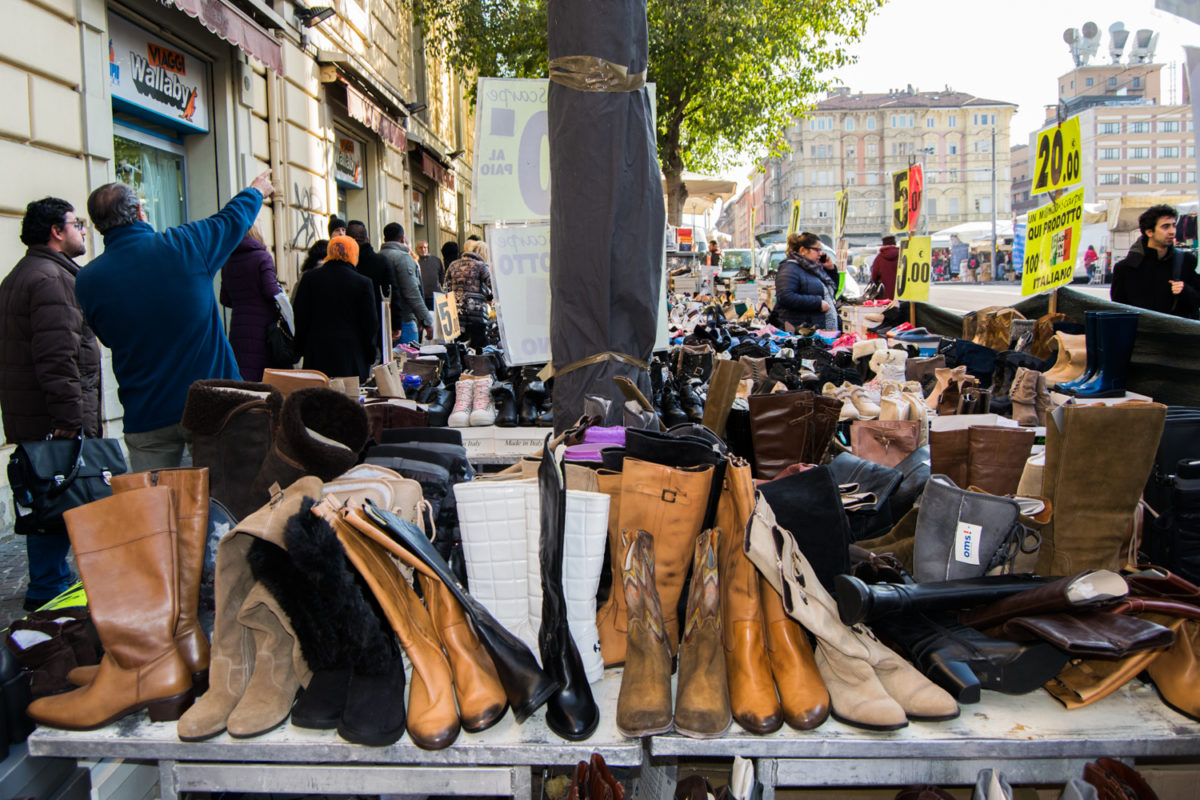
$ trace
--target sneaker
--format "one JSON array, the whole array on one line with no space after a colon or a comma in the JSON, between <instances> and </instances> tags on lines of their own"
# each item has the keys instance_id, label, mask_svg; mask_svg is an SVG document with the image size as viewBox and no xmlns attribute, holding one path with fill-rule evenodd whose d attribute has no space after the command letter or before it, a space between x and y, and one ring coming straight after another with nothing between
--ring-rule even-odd
<instances>
[{"instance_id":1,"label":"sneaker","mask_svg":"<svg viewBox=\"0 0 1200 800\"><path fill-rule=\"evenodd\" d=\"M448 418L447 423L449 427L469 427L475 385L476 381L470 376L465 376L455 383L455 403L453 409Z\"/></svg>"},{"instance_id":2,"label":"sneaker","mask_svg":"<svg viewBox=\"0 0 1200 800\"><path fill-rule=\"evenodd\" d=\"M472 427L493 425L496 419L496 411L493 399L491 395L491 388L493 381L492 376L488 375L474 379L473 401L471 410L469 414L469 423Z\"/></svg>"}]
</instances>

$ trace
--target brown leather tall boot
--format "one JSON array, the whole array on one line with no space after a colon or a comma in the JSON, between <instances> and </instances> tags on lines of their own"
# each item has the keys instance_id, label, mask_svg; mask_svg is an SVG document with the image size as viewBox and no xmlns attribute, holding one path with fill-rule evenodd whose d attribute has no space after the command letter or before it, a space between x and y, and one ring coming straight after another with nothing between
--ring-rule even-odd
<instances>
[{"instance_id":1,"label":"brown leather tall boot","mask_svg":"<svg viewBox=\"0 0 1200 800\"><path fill-rule=\"evenodd\" d=\"M618 525L621 532L643 530L654 536L655 580L663 611L669 645L673 654L680 637L677 608L697 537L702 527L712 486L713 466L678 469L626 457L623 467ZM607 638L609 651L605 658L606 664L624 662L623 639L628 628L620 605L611 597L596 615L603 650Z\"/></svg>"},{"instance_id":2,"label":"brown leather tall boot","mask_svg":"<svg viewBox=\"0 0 1200 800\"><path fill-rule=\"evenodd\" d=\"M175 623L178 616L174 511L171 491L164 486L127 492L67 511L64 516L95 626L106 651L95 679L88 686L34 701L27 709L28 716L39 724L70 730L93 730L142 709L149 709L151 721L177 720L192 700L190 675L174 644Z\"/></svg>"},{"instance_id":3,"label":"brown leather tall boot","mask_svg":"<svg viewBox=\"0 0 1200 800\"><path fill-rule=\"evenodd\" d=\"M766 480L774 478L785 468L802 459L805 453L816 449L808 442L813 433L814 413L814 393L809 391L792 391L765 395L752 395L749 400L749 412L756 468L755 477Z\"/></svg>"},{"instance_id":4,"label":"brown leather tall boot","mask_svg":"<svg viewBox=\"0 0 1200 800\"><path fill-rule=\"evenodd\" d=\"M742 539L754 505L754 486L749 464L739 459L731 459L727 467L717 514L717 524L720 530L719 562L722 640L732 713L739 724L751 733L764 734L778 730L782 723L781 710L765 642L758 571L743 552Z\"/></svg>"},{"instance_id":5,"label":"brown leather tall boot","mask_svg":"<svg viewBox=\"0 0 1200 800\"><path fill-rule=\"evenodd\" d=\"M625 604L620 577L624 554L621 550L621 530L619 525L622 473L605 470L596 470L598 490L610 498L610 511L608 521L608 546L610 569L612 581L609 595L597 610L597 624L602 656L606 668L620 666L624 659L625 628L617 629L618 620L622 625L626 617Z\"/></svg>"},{"instance_id":6,"label":"brown leather tall boot","mask_svg":"<svg viewBox=\"0 0 1200 800\"><path fill-rule=\"evenodd\" d=\"M506 696L493 661L476 636L468 622L461 606L448 589L425 564L364 518L362 512L356 511L345 517L359 532L384 548L389 554L414 569L434 629L450 663L462 730L472 734L487 729L503 718L507 707Z\"/></svg>"},{"instance_id":7,"label":"brown leather tall boot","mask_svg":"<svg viewBox=\"0 0 1200 800\"><path fill-rule=\"evenodd\" d=\"M813 649L803 628L785 612L780 595L773 590L765 578L760 576L760 598L764 616L766 645L775 684L779 693L784 721L793 728L806 731L820 726L830 713L829 693L815 663Z\"/></svg>"},{"instance_id":8,"label":"brown leather tall boot","mask_svg":"<svg viewBox=\"0 0 1200 800\"><path fill-rule=\"evenodd\" d=\"M1044 532L1036 571L1045 575L1068 575L1087 569L1118 569L1121 565L1121 549L1152 467L1165 422L1166 406L1155 403L1125 403L1112 406L1065 406L1047 420L1045 469L1041 494L1053 504L1054 518ZM1099 469L1096 454L1112 454Z\"/></svg>"},{"instance_id":9,"label":"brown leather tall boot","mask_svg":"<svg viewBox=\"0 0 1200 800\"><path fill-rule=\"evenodd\" d=\"M367 584L413 665L408 704L407 729L415 744L424 749L434 750L446 748L457 738L460 728L449 663L440 646L427 611L388 555L387 550L363 534L342 515L354 513L347 509L341 514L328 497L313 507L313 512L324 519L333 527L348 559Z\"/></svg>"},{"instance_id":10,"label":"brown leather tall boot","mask_svg":"<svg viewBox=\"0 0 1200 800\"><path fill-rule=\"evenodd\" d=\"M180 654L192 674L198 693L207 689L210 645L197 619L199 589L207 539L209 495L209 468L202 467L187 469L166 469L114 476L112 480L113 493L118 494L145 487L166 486L172 490L177 519L176 536L178 595L179 610L175 628L175 641Z\"/></svg>"},{"instance_id":11,"label":"brown leather tall boot","mask_svg":"<svg viewBox=\"0 0 1200 800\"><path fill-rule=\"evenodd\" d=\"M973 485L990 494L1007 495L1016 493L1025 464L1034 443L1035 435L1034 430L997 426L973 426L966 431L968 442L968 480L960 488Z\"/></svg>"},{"instance_id":12,"label":"brown leather tall boot","mask_svg":"<svg viewBox=\"0 0 1200 800\"><path fill-rule=\"evenodd\" d=\"M721 596L717 554L721 532L715 528L701 532L696 542L683 638L679 650L679 676L674 721L676 732L695 738L714 738L723 735L729 728L732 721L729 692L721 641Z\"/></svg>"},{"instance_id":13,"label":"brown leather tall boot","mask_svg":"<svg viewBox=\"0 0 1200 800\"><path fill-rule=\"evenodd\" d=\"M671 729L673 721L671 694L671 657L663 617L663 611L655 586L655 561L653 536L644 530L622 532L622 549L626 554L622 567L621 579L628 612L628 634L625 664L617 705L615 723L621 734L633 738L665 733Z\"/></svg>"}]
</instances>

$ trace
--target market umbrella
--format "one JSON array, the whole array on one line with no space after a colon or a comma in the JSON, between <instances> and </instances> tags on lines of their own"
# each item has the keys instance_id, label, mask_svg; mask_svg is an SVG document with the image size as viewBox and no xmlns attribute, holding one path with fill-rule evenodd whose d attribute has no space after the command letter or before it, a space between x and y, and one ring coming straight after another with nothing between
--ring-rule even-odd
<instances>
[{"instance_id":1,"label":"market umbrella","mask_svg":"<svg viewBox=\"0 0 1200 800\"><path fill-rule=\"evenodd\" d=\"M619 424L622 397L612 378L628 377L649 397L648 365L655 339L665 226L662 179L656 157L655 126L649 95L644 83L648 59L646 0L550 0L548 7L550 76L548 111L551 187L550 337L555 376L553 394L555 428L559 432L579 418L586 393L614 399L606 424Z\"/></svg>"}]
</instances>

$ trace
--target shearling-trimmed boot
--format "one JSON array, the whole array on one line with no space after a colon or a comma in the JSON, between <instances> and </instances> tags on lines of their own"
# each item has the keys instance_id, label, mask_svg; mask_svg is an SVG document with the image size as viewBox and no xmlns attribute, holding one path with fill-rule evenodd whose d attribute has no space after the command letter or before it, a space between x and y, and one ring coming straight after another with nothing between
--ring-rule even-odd
<instances>
[{"instance_id":1,"label":"shearling-trimmed boot","mask_svg":"<svg viewBox=\"0 0 1200 800\"><path fill-rule=\"evenodd\" d=\"M189 390L181 422L192 436L193 465L198 468L209 468L209 496L223 503L238 520L244 519L261 506L266 500L253 492L252 485L271 448L284 399L279 390L268 384L214 379L196 381Z\"/></svg>"},{"instance_id":2,"label":"shearling-trimmed boot","mask_svg":"<svg viewBox=\"0 0 1200 800\"><path fill-rule=\"evenodd\" d=\"M316 387L292 392L284 403L280 415L279 431L253 482L252 497L260 504L269 500L272 484L285 488L303 475L314 475L325 481L334 479L356 463L369 435L369 425L366 414L361 405L348 397L331 389Z\"/></svg>"},{"instance_id":3,"label":"shearling-trimmed boot","mask_svg":"<svg viewBox=\"0 0 1200 800\"><path fill-rule=\"evenodd\" d=\"M315 503L305 499L299 511L288 521L285 535L286 551L265 542L257 542L251 552L251 565L257 578L264 583L291 620L297 639L314 676L293 710L293 723L302 727L336 727L347 740L377 746L393 743L402 735L405 727L403 669L397 670L400 653L394 635L384 629L383 623L355 579L333 527L311 511ZM357 675L361 675L374 698L367 705L352 698ZM348 713L360 712L363 716L347 719Z\"/></svg>"},{"instance_id":4,"label":"shearling-trimmed boot","mask_svg":"<svg viewBox=\"0 0 1200 800\"><path fill-rule=\"evenodd\" d=\"M679 673L674 722L676 731L692 738L714 738L723 735L729 728L732 720L729 689L721 640L721 596L717 554L719 540L723 534L717 528L701 532L696 542L683 636L679 649Z\"/></svg>"}]
</instances>

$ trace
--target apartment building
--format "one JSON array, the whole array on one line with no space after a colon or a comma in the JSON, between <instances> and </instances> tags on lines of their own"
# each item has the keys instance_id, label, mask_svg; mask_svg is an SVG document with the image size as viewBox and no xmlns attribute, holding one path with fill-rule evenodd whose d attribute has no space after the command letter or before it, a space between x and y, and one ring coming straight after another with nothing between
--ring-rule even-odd
<instances>
[{"instance_id":1,"label":"apartment building","mask_svg":"<svg viewBox=\"0 0 1200 800\"><path fill-rule=\"evenodd\" d=\"M845 189L849 195L846 233L852 244L873 244L888 229L892 206L890 173L921 162L925 176L924 223L930 231L969 221L990 221L994 196L997 216L1011 214L1010 124L1017 105L1004 101L987 99L946 88L941 91L919 91L911 86L880 93L854 93L848 88L836 89L784 132L791 151L781 158L768 159L761 165L767 177L766 217L759 227L786 225L794 200L802 201L801 226L816 233L832 234L836 192Z\"/></svg>"}]
</instances>

